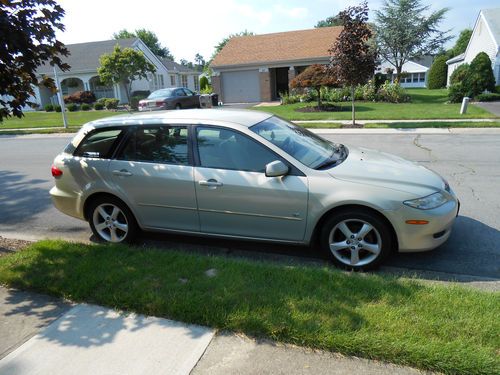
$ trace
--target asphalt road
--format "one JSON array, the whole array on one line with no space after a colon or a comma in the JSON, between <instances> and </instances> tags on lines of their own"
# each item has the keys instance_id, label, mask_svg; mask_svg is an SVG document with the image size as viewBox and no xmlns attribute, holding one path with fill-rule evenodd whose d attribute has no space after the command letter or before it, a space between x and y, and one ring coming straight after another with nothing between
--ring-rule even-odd
<instances>
[{"instance_id":1,"label":"asphalt road","mask_svg":"<svg viewBox=\"0 0 500 375\"><path fill-rule=\"evenodd\" d=\"M478 133L472 134L357 134L325 135L325 137L348 145L365 146L393 153L428 166L446 178L461 200L461 211L449 240L441 247L431 252L410 254L396 254L388 261L389 265L414 270L434 271L496 279L500 278L500 133ZM0 236L30 239L62 237L68 239L89 241L91 233L86 223L63 215L53 208L48 192L52 184L50 169L52 159L68 142L69 136L65 135L27 136L20 137L0 136ZM148 235L146 242L167 248L184 248L188 250L225 254L230 253L269 259L290 255L315 262L322 259L322 255L309 248L277 245L268 245L226 240L204 239L182 236Z\"/></svg>"}]
</instances>

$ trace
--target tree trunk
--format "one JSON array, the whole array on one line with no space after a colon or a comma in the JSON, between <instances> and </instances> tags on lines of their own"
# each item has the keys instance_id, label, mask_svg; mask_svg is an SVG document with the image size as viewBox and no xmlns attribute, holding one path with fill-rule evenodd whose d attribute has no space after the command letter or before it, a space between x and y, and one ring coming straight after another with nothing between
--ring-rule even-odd
<instances>
[{"instance_id":1,"label":"tree trunk","mask_svg":"<svg viewBox=\"0 0 500 375\"><path fill-rule=\"evenodd\" d=\"M401 66L397 65L399 66L396 66L396 80L398 82L394 82L398 84L399 84L401 80L402 68L402 64Z\"/></svg>"},{"instance_id":2,"label":"tree trunk","mask_svg":"<svg viewBox=\"0 0 500 375\"><path fill-rule=\"evenodd\" d=\"M318 94L318 109L321 109L321 93L320 88L318 89L316 89Z\"/></svg>"},{"instance_id":3,"label":"tree trunk","mask_svg":"<svg viewBox=\"0 0 500 375\"><path fill-rule=\"evenodd\" d=\"M352 124L354 127L355 123L355 86L352 86L351 88L352 106Z\"/></svg>"},{"instance_id":4,"label":"tree trunk","mask_svg":"<svg viewBox=\"0 0 500 375\"><path fill-rule=\"evenodd\" d=\"M130 86L132 85L127 82L124 82L124 86L126 93L127 100L127 104L131 105L130 104Z\"/></svg>"}]
</instances>

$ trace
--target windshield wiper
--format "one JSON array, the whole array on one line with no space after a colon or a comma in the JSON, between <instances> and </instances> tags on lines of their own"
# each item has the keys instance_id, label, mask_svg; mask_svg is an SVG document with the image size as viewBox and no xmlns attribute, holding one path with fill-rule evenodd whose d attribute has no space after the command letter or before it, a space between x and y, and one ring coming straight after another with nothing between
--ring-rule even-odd
<instances>
[{"instance_id":1,"label":"windshield wiper","mask_svg":"<svg viewBox=\"0 0 500 375\"><path fill-rule=\"evenodd\" d=\"M345 158L347 155L347 151L344 145L342 144L335 144L335 147L331 155L328 159L326 159L321 163L317 166L316 165L315 169L322 169L332 165L335 165L342 162ZM333 158L335 154L341 154L337 158Z\"/></svg>"}]
</instances>

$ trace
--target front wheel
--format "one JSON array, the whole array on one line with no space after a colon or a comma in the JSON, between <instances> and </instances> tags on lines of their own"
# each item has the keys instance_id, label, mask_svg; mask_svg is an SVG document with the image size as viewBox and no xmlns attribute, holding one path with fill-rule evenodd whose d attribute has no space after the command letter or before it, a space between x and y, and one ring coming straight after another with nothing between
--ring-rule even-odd
<instances>
[{"instance_id":1,"label":"front wheel","mask_svg":"<svg viewBox=\"0 0 500 375\"><path fill-rule=\"evenodd\" d=\"M112 197L106 197L97 200L92 203L89 209L89 223L93 233L99 240L114 243L132 242L137 234L138 228L135 218L129 208L121 201Z\"/></svg>"},{"instance_id":2,"label":"front wheel","mask_svg":"<svg viewBox=\"0 0 500 375\"><path fill-rule=\"evenodd\" d=\"M345 269L360 271L377 268L391 251L392 245L392 238L390 229L386 223L377 215L367 210L355 209L352 210L347 210L336 213L329 218L322 229L320 237L320 244L323 250L327 252L331 260L338 266Z\"/></svg>"}]
</instances>

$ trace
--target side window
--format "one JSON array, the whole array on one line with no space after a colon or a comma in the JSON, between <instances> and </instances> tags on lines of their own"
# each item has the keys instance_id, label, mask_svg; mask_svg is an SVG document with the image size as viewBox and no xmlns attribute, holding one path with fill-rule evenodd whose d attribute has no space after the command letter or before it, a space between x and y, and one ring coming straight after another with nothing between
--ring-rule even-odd
<instances>
[{"instance_id":1,"label":"side window","mask_svg":"<svg viewBox=\"0 0 500 375\"><path fill-rule=\"evenodd\" d=\"M183 90L182 89L178 89L177 91L176 89L175 96L180 97L186 96Z\"/></svg>"},{"instance_id":2,"label":"side window","mask_svg":"<svg viewBox=\"0 0 500 375\"><path fill-rule=\"evenodd\" d=\"M194 94L193 92L188 89L184 88L183 90L184 90L186 96L193 96Z\"/></svg>"},{"instance_id":3,"label":"side window","mask_svg":"<svg viewBox=\"0 0 500 375\"><path fill-rule=\"evenodd\" d=\"M117 142L118 138L122 132L122 129L100 129L92 132L86 137L84 139L77 148L74 154L76 156L96 158L108 158Z\"/></svg>"},{"instance_id":4,"label":"side window","mask_svg":"<svg viewBox=\"0 0 500 375\"><path fill-rule=\"evenodd\" d=\"M148 162L187 165L189 164L188 149L188 131L186 126L158 126L157 127L143 128L142 127L135 129L127 141L118 158L119 160L141 161Z\"/></svg>"},{"instance_id":5,"label":"side window","mask_svg":"<svg viewBox=\"0 0 500 375\"><path fill-rule=\"evenodd\" d=\"M280 158L265 147L249 137L229 129L210 127L197 127L197 143L201 167L235 170L257 172L265 172L265 165Z\"/></svg>"}]
</instances>

